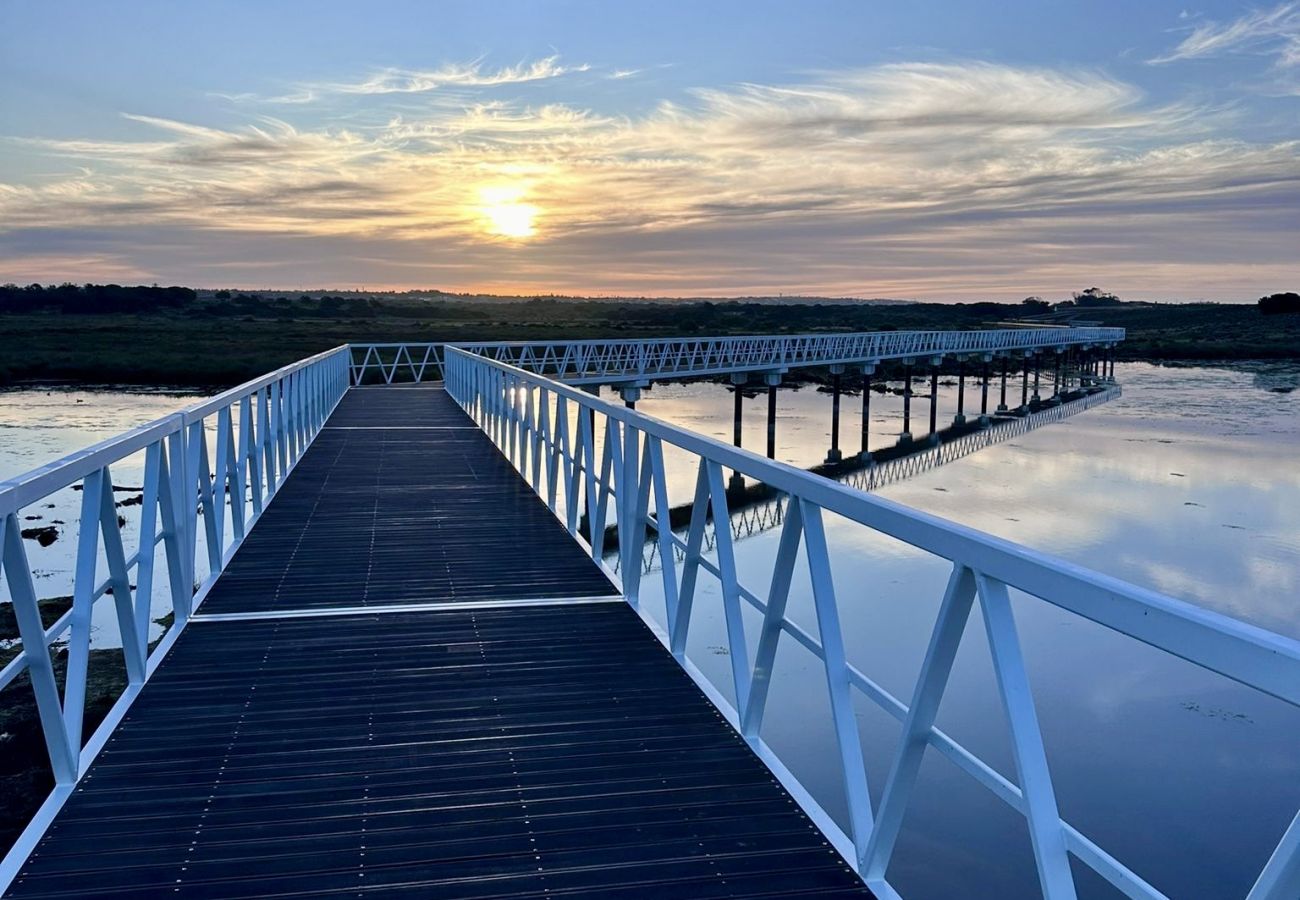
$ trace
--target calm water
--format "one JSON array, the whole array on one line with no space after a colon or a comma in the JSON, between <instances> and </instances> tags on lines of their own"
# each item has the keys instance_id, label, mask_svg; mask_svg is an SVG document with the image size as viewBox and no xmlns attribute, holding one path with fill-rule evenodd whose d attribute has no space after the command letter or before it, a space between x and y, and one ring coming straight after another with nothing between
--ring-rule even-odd
<instances>
[{"instance_id":1,"label":"calm water","mask_svg":"<svg viewBox=\"0 0 1300 900\"><path fill-rule=\"evenodd\" d=\"M880 490L887 497L1295 637L1300 630L1300 370L1279 366L1171 369L1131 363L1118 369L1124 397ZM1030 598L1016 597L1015 609L1063 815L1079 829L1173 897L1242 896L1300 803L1300 712ZM1038 896L1023 820L933 752L928 756L889 877L908 898ZM891 692L907 700L948 573L946 564L845 521L827 522L843 623L852 661ZM0 479L190 402L176 394L23 390L0 393ZM844 816L821 670L815 658L789 642L780 650L764 736L842 823ZM939 718L939 726L1007 776L1014 772L981 625L972 617ZM780 391L779 457L802 466L822 462L829 444L830 397L810 387ZM639 410L730 441L732 395L720 385L656 385ZM691 656L724 693L730 693L717 584L704 577L692 627ZM878 796L899 730L896 721L860 698L858 710L874 795ZM771 530L742 540L735 546L746 586L764 593L779 533ZM69 538L39 551L28 541L48 596L66 592ZM872 397L872 448L884 447L900 429L901 397ZM745 445L763 451L766 398L745 399ZM688 502L695 477L689 460L669 454L674 503ZM857 450L859 399L845 396L841 447ZM790 614L815 630L805 578L795 583ZM75 523L77 494L30 513ZM656 571L643 580L643 598L653 613L662 614ZM1083 897L1116 895L1092 875L1080 877ZM940 388L941 427L955 409L955 386ZM926 432L928 404L914 401L913 433ZM113 480L138 486L139 470L127 467ZM757 634L757 614L745 623Z\"/></svg>"}]
</instances>

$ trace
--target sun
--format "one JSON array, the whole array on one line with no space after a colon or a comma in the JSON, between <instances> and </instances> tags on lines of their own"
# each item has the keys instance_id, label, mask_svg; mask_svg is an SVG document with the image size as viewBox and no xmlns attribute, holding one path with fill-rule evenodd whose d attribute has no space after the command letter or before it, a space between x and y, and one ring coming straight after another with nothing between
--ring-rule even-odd
<instances>
[{"instance_id":1,"label":"sun","mask_svg":"<svg viewBox=\"0 0 1300 900\"><path fill-rule=\"evenodd\" d=\"M486 233L516 240L522 240L536 236L535 220L540 211L537 206L522 202L524 189L517 186L493 186L480 189L480 209Z\"/></svg>"}]
</instances>

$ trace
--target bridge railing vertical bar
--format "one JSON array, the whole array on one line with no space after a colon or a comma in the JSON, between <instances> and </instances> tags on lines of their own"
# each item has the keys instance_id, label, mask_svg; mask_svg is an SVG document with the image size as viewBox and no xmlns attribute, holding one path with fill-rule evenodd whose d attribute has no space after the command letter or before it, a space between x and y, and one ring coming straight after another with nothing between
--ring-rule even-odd
<instances>
[{"instance_id":1,"label":"bridge railing vertical bar","mask_svg":"<svg viewBox=\"0 0 1300 900\"><path fill-rule=\"evenodd\" d=\"M348 350L343 346L296 363L28 473L0 483L0 566L18 626L21 648L0 670L0 689L27 671L55 781L55 790L0 866L0 889L7 885L44 829L255 522L349 385ZM41 564L40 548L30 553L19 524L22 510L70 490L80 490L80 520L76 528L71 608L46 627L35 579ZM95 603L111 597L127 678L127 687L96 731L84 740L82 732L92 645L91 625ZM139 503L117 503L114 473L140 471ZM61 696L54 676L56 656L66 651L68 661ZM155 616L165 610L172 620L157 620L162 631L154 633ZM135 524L125 518L132 506L140 509ZM206 574L199 578L197 558L206 561Z\"/></svg>"},{"instance_id":2,"label":"bridge railing vertical bar","mask_svg":"<svg viewBox=\"0 0 1300 900\"><path fill-rule=\"evenodd\" d=\"M521 385L538 389L539 415L555 425L535 442L547 461L520 470L541 497L550 495L539 474L557 470L566 484L567 523L575 535L575 507L581 505L588 518L586 547L598 561L606 525L619 543L620 578L630 601L638 600L637 557L653 532L665 585L663 627L638 603L642 617L878 896L898 897L887 877L899 831L914 798L913 786L925 751L936 751L1026 820L1040 885L1049 898L1072 898L1075 890L1070 857L1095 871L1126 897L1164 898L1157 888L1062 818L1029 688L1021 636L1012 617L1012 594L1058 608L1300 707L1300 642L1077 566L665 423L555 381L458 348L447 348L447 390L472 416L485 389L489 395L478 423L504 449L498 428L502 394ZM923 664L906 703L857 667L840 624L832 561L836 550L822 522L831 515L924 551L952 567ZM784 639L811 653L824 668L848 819L838 822L797 779L762 736L777 644ZM1013 749L1014 781L935 726L935 717L967 619L978 603ZM728 514L722 472L728 468L767 485L786 498L786 513L770 581L756 590L735 563L730 527L715 527L713 553L706 550L705 527L711 515L722 522ZM718 579L731 676L719 686L703 675L685 651L701 577ZM851 700L860 694L904 726L878 804L872 800ZM1294 897L1300 847L1300 818L1280 839L1251 897ZM664 458L667 447L695 461L697 471L689 527L681 537L661 517L671 508ZM785 613L790 584L801 559L810 579L817 628L807 630ZM736 627L742 603L763 616L752 664L742 628ZM607 493L617 500L613 523L606 523L596 499ZM572 443L564 439L563 430L572 418L579 434ZM607 436L598 452L590 437L603 431ZM586 489L579 505L572 487L579 482Z\"/></svg>"}]
</instances>

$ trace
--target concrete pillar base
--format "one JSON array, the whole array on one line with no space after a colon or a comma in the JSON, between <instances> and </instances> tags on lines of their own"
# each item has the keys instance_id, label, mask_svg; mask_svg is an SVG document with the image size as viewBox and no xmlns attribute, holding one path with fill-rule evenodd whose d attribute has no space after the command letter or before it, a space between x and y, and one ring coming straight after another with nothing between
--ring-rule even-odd
<instances>
[{"instance_id":1,"label":"concrete pillar base","mask_svg":"<svg viewBox=\"0 0 1300 900\"><path fill-rule=\"evenodd\" d=\"M979 416L979 425L982 427L987 427L991 422L991 418L988 414L983 414Z\"/></svg>"},{"instance_id":2,"label":"concrete pillar base","mask_svg":"<svg viewBox=\"0 0 1300 900\"><path fill-rule=\"evenodd\" d=\"M967 420L966 416L962 414L958 414L954 416L953 423L954 426L961 426L966 424Z\"/></svg>"},{"instance_id":3,"label":"concrete pillar base","mask_svg":"<svg viewBox=\"0 0 1300 900\"><path fill-rule=\"evenodd\" d=\"M736 493L743 492L745 485L744 476L738 473L733 473L728 480L727 489L728 493Z\"/></svg>"},{"instance_id":4,"label":"concrete pillar base","mask_svg":"<svg viewBox=\"0 0 1300 900\"><path fill-rule=\"evenodd\" d=\"M903 432L899 435L898 444L908 444L912 442L913 438L912 434L909 432Z\"/></svg>"},{"instance_id":5,"label":"concrete pillar base","mask_svg":"<svg viewBox=\"0 0 1300 900\"><path fill-rule=\"evenodd\" d=\"M931 446L938 446L941 442L941 440L937 434L930 434L927 439L927 443Z\"/></svg>"},{"instance_id":6,"label":"concrete pillar base","mask_svg":"<svg viewBox=\"0 0 1300 900\"><path fill-rule=\"evenodd\" d=\"M828 452L825 462L833 464L841 462L844 459L841 451L837 449L833 449Z\"/></svg>"},{"instance_id":7,"label":"concrete pillar base","mask_svg":"<svg viewBox=\"0 0 1300 900\"><path fill-rule=\"evenodd\" d=\"M1004 414L1008 412L1008 407L1004 404L999 404L996 409L996 413L1000 414Z\"/></svg>"}]
</instances>

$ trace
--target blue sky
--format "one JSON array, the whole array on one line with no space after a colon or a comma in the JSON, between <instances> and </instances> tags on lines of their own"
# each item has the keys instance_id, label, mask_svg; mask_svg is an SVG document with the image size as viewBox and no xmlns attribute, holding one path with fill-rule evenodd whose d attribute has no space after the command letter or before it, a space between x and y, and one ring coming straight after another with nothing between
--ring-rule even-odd
<instances>
[{"instance_id":1,"label":"blue sky","mask_svg":"<svg viewBox=\"0 0 1300 900\"><path fill-rule=\"evenodd\" d=\"M1246 300L1300 283L1300 3L674 3L52 3L0 3L0 280L165 282L244 287L362 286L653 295L814 294L962 299L1060 295L1096 283L1129 297Z\"/></svg>"}]
</instances>

